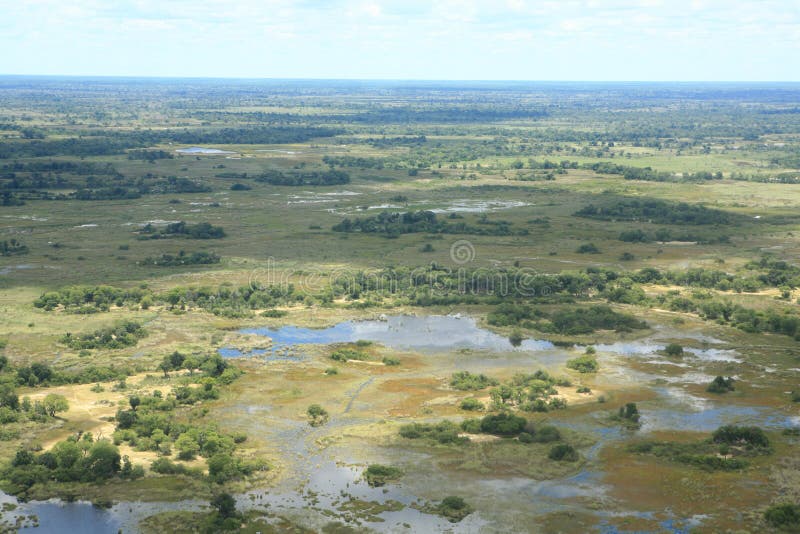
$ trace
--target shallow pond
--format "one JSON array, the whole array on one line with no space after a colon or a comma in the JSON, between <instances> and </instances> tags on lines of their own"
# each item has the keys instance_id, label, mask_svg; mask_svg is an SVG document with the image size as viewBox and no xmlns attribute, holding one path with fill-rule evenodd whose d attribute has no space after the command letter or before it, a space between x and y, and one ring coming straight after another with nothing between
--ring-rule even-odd
<instances>
[{"instance_id":1,"label":"shallow pond","mask_svg":"<svg viewBox=\"0 0 800 534\"><path fill-rule=\"evenodd\" d=\"M278 328L260 328L242 329L240 333L261 335L272 339L272 351L290 348L298 345L355 342L361 340L376 342L393 349L429 352L447 352L465 349L502 352L523 351L540 351L551 350L555 348L551 341L528 339L516 347L505 337L479 327L475 319L456 315L440 316L421 316L399 315L386 317L380 320L346 321L324 329L315 329L292 326L286 326Z\"/></svg>"}]
</instances>

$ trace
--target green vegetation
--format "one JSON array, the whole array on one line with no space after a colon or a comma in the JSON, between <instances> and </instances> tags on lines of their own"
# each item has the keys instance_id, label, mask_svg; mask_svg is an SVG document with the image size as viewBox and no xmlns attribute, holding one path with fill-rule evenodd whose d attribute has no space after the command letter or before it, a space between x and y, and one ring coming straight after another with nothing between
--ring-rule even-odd
<instances>
[{"instance_id":1,"label":"green vegetation","mask_svg":"<svg viewBox=\"0 0 800 534\"><path fill-rule=\"evenodd\" d=\"M166 267L179 266L216 264L220 262L220 258L217 254L200 251L188 254L182 250L177 255L163 254L158 258L148 257L141 261L140 264Z\"/></svg>"},{"instance_id":2,"label":"green vegetation","mask_svg":"<svg viewBox=\"0 0 800 534\"><path fill-rule=\"evenodd\" d=\"M364 472L365 479L370 486L375 487L383 486L387 483L396 481L403 476L403 471L400 469L395 467L378 464L370 464Z\"/></svg>"},{"instance_id":3,"label":"green vegetation","mask_svg":"<svg viewBox=\"0 0 800 534\"><path fill-rule=\"evenodd\" d=\"M310 425L314 427L323 425L328 421L329 415L327 411L321 406L317 404L313 404L308 407L306 412Z\"/></svg>"},{"instance_id":4,"label":"green vegetation","mask_svg":"<svg viewBox=\"0 0 800 534\"><path fill-rule=\"evenodd\" d=\"M770 506L764 513L764 518L772 527L789 532L795 532L800 530L800 505L794 504L786 503Z\"/></svg>"},{"instance_id":5,"label":"green vegetation","mask_svg":"<svg viewBox=\"0 0 800 534\"><path fill-rule=\"evenodd\" d=\"M596 373L599 369L599 365L596 358L588 354L586 354L579 357L568 360L566 364L567 368L573 369L581 373Z\"/></svg>"},{"instance_id":6,"label":"green vegetation","mask_svg":"<svg viewBox=\"0 0 800 534\"><path fill-rule=\"evenodd\" d=\"M798 391L796 343L800 339L798 222L800 150L799 92L793 84L573 84L219 81L38 79L17 77L3 81L0 109L0 324L0 487L21 498L129 502L136 518L140 501L210 502L208 509L189 511L183 503L142 523L142 531L340 531L376 528L423 530L428 523L395 524L383 513L403 510L391 494L401 474L411 492L425 479L425 495L450 495L454 479L468 497L497 480L473 503L483 529L499 531L660 530L666 525L709 531L796 530L797 429L790 426ZM498 346L434 351L369 342L292 344L275 335L272 344L253 332L291 327L326 328L374 319L381 330L401 315L470 316ZM603 479L603 496L569 499L569 513L560 512L557 495L519 509L517 477L559 486L581 470L584 452ZM578 372L598 372L596 350L568 353L588 344L664 347L661 357L614 358L614 371L576 383L552 375L563 362ZM729 426L701 436L688 416L694 396L725 405L725 417L758 412L771 431ZM324 462L326 470L361 463L365 481L388 492L381 502L364 501L337 475L320 495L309 481ZM423 495L409 495L414 507L458 521L474 508L456 496L424 506ZM680 343L737 352L736 362L689 356ZM657 421L659 431L640 437L641 411L673 411ZM217 351L234 347L254 357L225 360ZM608 501L617 512L600 516L593 511ZM265 491L282 510L262 508ZM223 152L180 151L193 144Z\"/></svg>"},{"instance_id":7,"label":"green vegetation","mask_svg":"<svg viewBox=\"0 0 800 534\"><path fill-rule=\"evenodd\" d=\"M481 390L491 386L496 386L498 381L483 374L473 374L467 371L460 371L453 374L449 383L452 388L463 391L471 391Z\"/></svg>"},{"instance_id":8,"label":"green vegetation","mask_svg":"<svg viewBox=\"0 0 800 534\"><path fill-rule=\"evenodd\" d=\"M713 393L720 394L735 390L734 384L735 380L730 377L726 378L721 376L717 376L709 385L707 388L707 392Z\"/></svg>"},{"instance_id":9,"label":"green vegetation","mask_svg":"<svg viewBox=\"0 0 800 534\"><path fill-rule=\"evenodd\" d=\"M117 349L136 345L141 338L145 337L147 333L140 323L132 321L125 321L114 327L107 328L84 334L77 334L67 333L61 338L61 342L74 350L106 348L107 349Z\"/></svg>"},{"instance_id":10,"label":"green vegetation","mask_svg":"<svg viewBox=\"0 0 800 534\"><path fill-rule=\"evenodd\" d=\"M226 236L222 227L214 226L207 222L203 222L195 224L188 224L181 220L180 222L167 224L164 228L159 229L152 224L145 225L139 232L139 239L163 239L175 237L181 237L189 239L220 239Z\"/></svg>"}]
</instances>

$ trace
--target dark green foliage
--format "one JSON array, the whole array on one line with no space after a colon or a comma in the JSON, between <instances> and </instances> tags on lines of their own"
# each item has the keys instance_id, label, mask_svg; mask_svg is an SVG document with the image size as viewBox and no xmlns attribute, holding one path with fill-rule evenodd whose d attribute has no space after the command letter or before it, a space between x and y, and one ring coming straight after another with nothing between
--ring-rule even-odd
<instances>
[{"instance_id":1,"label":"dark green foliage","mask_svg":"<svg viewBox=\"0 0 800 534\"><path fill-rule=\"evenodd\" d=\"M453 422L445 420L438 423L413 423L401 426L398 434L407 439L423 439L444 444L461 444L469 442L468 438L463 437L459 437L460 427Z\"/></svg>"},{"instance_id":2,"label":"dark green foliage","mask_svg":"<svg viewBox=\"0 0 800 534\"><path fill-rule=\"evenodd\" d=\"M237 183L230 186L230 190L233 191L247 191L252 189L253 188L248 185L240 183Z\"/></svg>"},{"instance_id":3,"label":"dark green foliage","mask_svg":"<svg viewBox=\"0 0 800 534\"><path fill-rule=\"evenodd\" d=\"M20 255L28 253L28 247L26 246L16 239L11 238L13 239L0 241L0 256L5 256Z\"/></svg>"},{"instance_id":4,"label":"dark green foliage","mask_svg":"<svg viewBox=\"0 0 800 534\"><path fill-rule=\"evenodd\" d=\"M34 306L49 311L63 305L65 311L72 313L91 313L108 311L112 305L132 303L139 304L143 298L150 295L148 291L140 289L123 289L110 286L76 286L63 288L57 291L46 292L34 301Z\"/></svg>"},{"instance_id":5,"label":"dark green foliage","mask_svg":"<svg viewBox=\"0 0 800 534\"><path fill-rule=\"evenodd\" d=\"M480 429L482 433L505 436L517 435L524 430L528 422L526 418L506 413L495 414L487 415L481 420Z\"/></svg>"},{"instance_id":6,"label":"dark green foliage","mask_svg":"<svg viewBox=\"0 0 800 534\"><path fill-rule=\"evenodd\" d=\"M770 442L763 430L757 427L744 427L728 425L718 428L712 435L712 441L715 443L722 443L732 445L739 445L760 448L769 448Z\"/></svg>"},{"instance_id":7,"label":"dark green foliage","mask_svg":"<svg viewBox=\"0 0 800 534\"><path fill-rule=\"evenodd\" d=\"M481 411L485 409L484 403L475 398L466 398L461 401L460 406L461 410L472 411Z\"/></svg>"},{"instance_id":8,"label":"dark green foliage","mask_svg":"<svg viewBox=\"0 0 800 534\"><path fill-rule=\"evenodd\" d=\"M680 357L684 355L684 350L682 346L678 344L674 343L670 343L665 347L664 352L667 356L674 357Z\"/></svg>"},{"instance_id":9,"label":"dark green foliage","mask_svg":"<svg viewBox=\"0 0 800 534\"><path fill-rule=\"evenodd\" d=\"M370 464L364 473L365 479L370 486L375 487L383 486L388 482L396 481L403 475L403 471L396 467L377 464Z\"/></svg>"},{"instance_id":10,"label":"dark green foliage","mask_svg":"<svg viewBox=\"0 0 800 534\"><path fill-rule=\"evenodd\" d=\"M335 232L357 232L382 234L388 237L395 237L403 234L416 233L492 235L527 235L527 230L513 230L509 223L504 221L490 221L486 219L479 220L477 225L469 225L464 222L450 223L440 220L435 213L428 211L398 213L382 212L376 216L352 219L347 218L332 227Z\"/></svg>"},{"instance_id":11,"label":"dark green foliage","mask_svg":"<svg viewBox=\"0 0 800 534\"><path fill-rule=\"evenodd\" d=\"M772 527L789 532L800 532L800 505L796 504L784 503L769 507L764 513L764 518Z\"/></svg>"},{"instance_id":12,"label":"dark green foliage","mask_svg":"<svg viewBox=\"0 0 800 534\"><path fill-rule=\"evenodd\" d=\"M567 368L573 369L581 373L596 373L599 369L599 365L596 358L588 354L568 360L566 364Z\"/></svg>"},{"instance_id":13,"label":"dark green foliage","mask_svg":"<svg viewBox=\"0 0 800 534\"><path fill-rule=\"evenodd\" d=\"M737 220L734 216L726 212L708 208L703 206L652 199L629 199L614 202L604 206L597 206L590 204L575 213L574 216L605 220L616 220L650 222L662 224L701 225L729 225Z\"/></svg>"},{"instance_id":14,"label":"dark green foliage","mask_svg":"<svg viewBox=\"0 0 800 534\"><path fill-rule=\"evenodd\" d=\"M717 376L709 385L707 388L708 392L720 394L735 390L734 384L735 380L730 377L726 378L721 376Z\"/></svg>"},{"instance_id":15,"label":"dark green foliage","mask_svg":"<svg viewBox=\"0 0 800 534\"><path fill-rule=\"evenodd\" d=\"M571 445L562 443L553 446L550 450L548 456L551 460L558 461L564 461L573 462L578 460L579 456L576 450Z\"/></svg>"},{"instance_id":16,"label":"dark green foliage","mask_svg":"<svg viewBox=\"0 0 800 534\"><path fill-rule=\"evenodd\" d=\"M595 244L591 243L585 243L587 244L582 244L577 247L576 252L580 254L599 254L600 252L599 248Z\"/></svg>"},{"instance_id":17,"label":"dark green foliage","mask_svg":"<svg viewBox=\"0 0 800 534\"><path fill-rule=\"evenodd\" d=\"M634 403L628 403L625 405L620 407L617 413L611 418L618 421L619 421L632 428L638 428L640 425L640 414L637 405Z\"/></svg>"},{"instance_id":18,"label":"dark green foliage","mask_svg":"<svg viewBox=\"0 0 800 534\"><path fill-rule=\"evenodd\" d=\"M609 306L597 305L586 308L577 308L573 310L560 310L554 313L551 318L552 327L555 332L568 335L588 334L598 330L628 331L647 328L647 324L630 315L613 311Z\"/></svg>"},{"instance_id":19,"label":"dark green foliage","mask_svg":"<svg viewBox=\"0 0 800 534\"><path fill-rule=\"evenodd\" d=\"M212 498L210 503L213 508L216 509L218 516L223 519L231 518L236 516L236 504L234 499L229 493L220 493Z\"/></svg>"},{"instance_id":20,"label":"dark green foliage","mask_svg":"<svg viewBox=\"0 0 800 534\"><path fill-rule=\"evenodd\" d=\"M190 239L219 239L225 237L225 233L222 227L214 226L207 222L203 222L194 224L188 224L183 221L175 223L171 223L162 229L158 229L150 223L140 230L140 239L160 239L176 237L182 237Z\"/></svg>"},{"instance_id":21,"label":"dark green foliage","mask_svg":"<svg viewBox=\"0 0 800 534\"><path fill-rule=\"evenodd\" d=\"M345 362L349 360L356 360L361 361L369 359L369 355L364 352L352 349L342 348L344 349L338 349L331 353L330 358L336 361Z\"/></svg>"},{"instance_id":22,"label":"dark green foliage","mask_svg":"<svg viewBox=\"0 0 800 534\"><path fill-rule=\"evenodd\" d=\"M465 502L463 498L455 496L447 496L436 508L436 512L448 519L451 523L455 523L459 522L466 517L472 512L472 508Z\"/></svg>"},{"instance_id":23,"label":"dark green foliage","mask_svg":"<svg viewBox=\"0 0 800 534\"><path fill-rule=\"evenodd\" d=\"M497 385L498 381L495 379L482 374L473 374L467 371L460 371L453 374L450 381L450 386L455 389L463 391L476 390L480 390L488 387Z\"/></svg>"},{"instance_id":24,"label":"dark green foliage","mask_svg":"<svg viewBox=\"0 0 800 534\"><path fill-rule=\"evenodd\" d=\"M103 348L108 349L117 349L135 345L137 344L139 339L146 337L147 333L139 323L131 321L125 321L116 326L98 330L91 333L74 335L70 333L65 334L60 341L74 350Z\"/></svg>"},{"instance_id":25,"label":"dark green foliage","mask_svg":"<svg viewBox=\"0 0 800 534\"><path fill-rule=\"evenodd\" d=\"M181 250L177 255L163 254L159 257L148 257L138 263L142 265L147 265L167 267L176 266L203 265L216 264L220 262L220 256L204 251L192 252L187 255L185 251Z\"/></svg>"}]
</instances>

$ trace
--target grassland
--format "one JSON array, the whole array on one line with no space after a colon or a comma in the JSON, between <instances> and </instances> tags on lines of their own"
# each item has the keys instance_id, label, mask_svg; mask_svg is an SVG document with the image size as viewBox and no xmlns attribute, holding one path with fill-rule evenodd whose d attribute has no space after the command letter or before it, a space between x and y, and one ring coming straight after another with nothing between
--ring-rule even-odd
<instances>
[{"instance_id":1,"label":"grassland","mask_svg":"<svg viewBox=\"0 0 800 534\"><path fill-rule=\"evenodd\" d=\"M700 531L772 529L763 513L771 504L797 503L798 406L791 392L800 392L797 324L800 184L800 125L792 106L795 88L781 98L757 86L748 100L725 88L700 88L676 103L667 91L654 97L623 87L591 99L578 89L445 87L438 91L360 87L267 84L251 94L246 86L199 86L180 96L170 81L144 84L124 99L108 88L4 80L0 90L0 194L0 241L19 240L28 250L0 257L0 353L9 360L1 381L32 405L52 394L64 395L70 408L54 417L21 416L3 426L0 459L10 466L20 450L41 454L71 436L113 437L131 396L176 398L181 386L217 388L218 395L174 408L169 417L181 424L247 436L232 454L242 462L263 462L265 468L216 483L207 456L176 462L195 474L163 474L150 469L165 453L119 442L119 453L145 469L143 478L34 485L27 497L156 504L132 515L124 527L149 531L223 528L205 503L221 492L233 494L245 531L332 530L349 528L443 530L450 525L439 503L451 494L465 498L471 512L457 527L467 531L574 531L605 527L623 530L696 529ZM517 339L523 347L426 349L349 341L280 347L277 341L241 329L289 326L315 328L402 315L474 317L482 336ZM770 453L746 458L747 468L721 472L632 452L625 446L641 438L686 443L704 439L721 423L764 426L771 443ZM524 417L533 438L542 426L558 428L558 443L575 447L577 461L552 460L552 443L464 430L441 441L404 439L399 430L407 423L433 424L509 412ZM632 200L668 202L675 214L682 203L709 208L727 221L698 224L576 217L588 205L610 206ZM465 233L421 231L334 232L342 220L434 210L438 221L470 229ZM444 277L476 272L551 277L547 292L504 292L494 286L460 292ZM171 354L210 355L224 348L266 355L226 360L244 375L225 383L190 366L163 369ZM104 305L34 307L42 293L104 284L139 295ZM99 331L133 320L146 332L132 346L81 350L66 343L64 335ZM570 328L577 312L601 306L646 323L646 328ZM127 377L125 390L114 380L22 382L18 370L44 363L63 379L101 368ZM347 184L279 186L258 179L271 171L290 176L332 169L348 174ZM539 369L553 377L554 391L517 401L501 392ZM223 228L223 238L143 234L148 223L159 229L180 221ZM364 489L363 470L372 463L396 467L403 476L383 490ZM669 173L664 181L635 180L590 169L599 162ZM213 252L221 263L161 266L143 260L180 253ZM484 373L497 383L471 392L449 384L456 371ZM113 178L35 168L53 162L114 169ZM597 373L578 373L566 364L596 346ZM368 277L390 269L399 274L397 291L369 285ZM611 417L626 403L638 404L641 424L627 425ZM621 234L636 230L693 239L622 241ZM166 177L186 178L202 192L161 191ZM255 133L303 138L282 143L235 143ZM713 377L734 377L735 390L721 395L706 391ZM197 144L232 154L187 156L174 151ZM310 426L306 409L319 404L328 414L325 424ZM660 352L669 342L684 346L685 356L670 359ZM562 399L566 406L536 411L535 399ZM347 361L330 359L341 348L360 355ZM466 398L479 401L484 411L462 410ZM709 302L729 307L728 316L710 313ZM161 155L150 160L131 156L144 149ZM531 350L525 340L557 343ZM99 138L100 145L81 145L83 136ZM56 143L78 139L69 151ZM702 171L716 176L687 180ZM645 277L655 269L670 276Z\"/></svg>"}]
</instances>

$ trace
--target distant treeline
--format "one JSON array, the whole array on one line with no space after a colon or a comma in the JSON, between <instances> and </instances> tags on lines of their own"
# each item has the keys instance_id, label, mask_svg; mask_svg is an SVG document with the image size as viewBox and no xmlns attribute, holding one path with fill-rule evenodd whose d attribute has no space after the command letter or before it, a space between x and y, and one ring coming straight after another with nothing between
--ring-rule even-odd
<instances>
[{"instance_id":1,"label":"distant treeline","mask_svg":"<svg viewBox=\"0 0 800 534\"><path fill-rule=\"evenodd\" d=\"M44 139L11 141L0 144L0 159L7 159L23 157L73 156L81 157L122 154L131 149L139 149L170 142L181 144L275 144L298 143L321 137L331 137L344 132L340 129L325 127L297 126L281 126L277 127L224 128L216 130L178 130L118 132L103 130L85 132L79 137L63 139Z\"/></svg>"},{"instance_id":2,"label":"distant treeline","mask_svg":"<svg viewBox=\"0 0 800 534\"><path fill-rule=\"evenodd\" d=\"M350 175L346 172L329 169L328 170L297 172L290 172L290 173L274 170L270 170L259 174L237 173L226 172L217 174L215 177L229 179L251 179L260 183L267 183L271 185L293 186L336 185L346 184L350 182Z\"/></svg>"},{"instance_id":3,"label":"distant treeline","mask_svg":"<svg viewBox=\"0 0 800 534\"><path fill-rule=\"evenodd\" d=\"M736 223L738 218L733 214L699 205L671 202L654 199L625 199L602 205L590 204L574 213L575 216L608 221L612 220L627 221L645 221L662 224L691 225L728 225Z\"/></svg>"}]
</instances>

